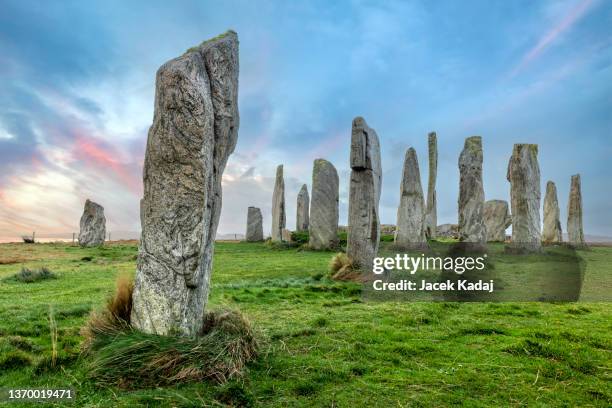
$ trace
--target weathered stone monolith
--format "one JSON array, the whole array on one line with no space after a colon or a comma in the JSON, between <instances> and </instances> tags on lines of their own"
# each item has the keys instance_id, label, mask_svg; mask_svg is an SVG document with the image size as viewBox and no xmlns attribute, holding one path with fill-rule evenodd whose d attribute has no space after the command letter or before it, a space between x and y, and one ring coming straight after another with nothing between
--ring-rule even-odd
<instances>
[{"instance_id":1,"label":"weathered stone monolith","mask_svg":"<svg viewBox=\"0 0 612 408\"><path fill-rule=\"evenodd\" d=\"M333 164L323 159L316 159L313 166L312 183L312 193L311 212L309 234L309 246L314 249L328 249L336 247L338 243L339 199L339 178L336 170Z\"/></svg>"},{"instance_id":2,"label":"weathered stone monolith","mask_svg":"<svg viewBox=\"0 0 612 408\"><path fill-rule=\"evenodd\" d=\"M507 249L512 252L528 252L539 251L541 247L540 204L540 171L537 156L539 147L535 144L515 144L508 166L507 178L511 185L512 242Z\"/></svg>"},{"instance_id":3,"label":"weathered stone monolith","mask_svg":"<svg viewBox=\"0 0 612 408\"><path fill-rule=\"evenodd\" d=\"M487 237L487 242L504 242L506 238L505 230L511 225L512 220L509 211L507 202L503 200L489 200L484 203L483 214Z\"/></svg>"},{"instance_id":4,"label":"weathered stone monolith","mask_svg":"<svg viewBox=\"0 0 612 408\"><path fill-rule=\"evenodd\" d=\"M546 190L543 207L543 219L542 242L546 244L558 243L562 242L562 230L560 220L560 211L558 203L557 192L556 186L554 182L548 181L546 186Z\"/></svg>"},{"instance_id":5,"label":"weathered stone monolith","mask_svg":"<svg viewBox=\"0 0 612 408\"><path fill-rule=\"evenodd\" d=\"M394 240L396 246L407 248L421 248L426 247L425 222L425 205L422 188L419 168L417 156L415 149L411 147L406 151L403 170L402 179L400 187L400 203L397 213L397 225Z\"/></svg>"},{"instance_id":6,"label":"weathered stone monolith","mask_svg":"<svg viewBox=\"0 0 612 408\"><path fill-rule=\"evenodd\" d=\"M106 219L104 215L104 208L100 205L87 199L84 206L84 211L80 220L80 230L78 238L79 245L83 247L93 247L103 245L105 240L106 232Z\"/></svg>"},{"instance_id":7,"label":"weathered stone monolith","mask_svg":"<svg viewBox=\"0 0 612 408\"><path fill-rule=\"evenodd\" d=\"M263 222L261 210L258 208L250 206L252 207L248 207L247 220L247 226L245 239L249 242L254 242L263 241Z\"/></svg>"},{"instance_id":8,"label":"weathered stone monolith","mask_svg":"<svg viewBox=\"0 0 612 408\"><path fill-rule=\"evenodd\" d=\"M221 180L228 158L235 148L239 129L238 98L238 37L234 31L229 32L190 49L185 54L162 65L157 73L153 124L149 130L143 175L144 183L144 196L141 202L141 220L142 230L133 298L131 325L145 332L166 335L173 332L192 337L200 333L209 293L215 237L222 205L222 191Z\"/></svg>"},{"instance_id":9,"label":"weathered stone monolith","mask_svg":"<svg viewBox=\"0 0 612 408\"><path fill-rule=\"evenodd\" d=\"M285 189L283 171L283 165L278 165L276 173L276 177L272 200L272 222L271 241L282 241L282 231L286 225L285 198Z\"/></svg>"},{"instance_id":10,"label":"weathered stone monolith","mask_svg":"<svg viewBox=\"0 0 612 408\"><path fill-rule=\"evenodd\" d=\"M354 267L368 272L372 270L373 260L377 255L380 235L379 200L380 200L382 175L379 140L375 131L369 127L363 118L358 117L353 120L352 127L350 161L351 172L349 198L349 203L347 255L352 260Z\"/></svg>"},{"instance_id":11,"label":"weathered stone monolith","mask_svg":"<svg viewBox=\"0 0 612 408\"><path fill-rule=\"evenodd\" d=\"M281 232L281 240L288 243L293 242L292 235L291 231L285 228L283 228Z\"/></svg>"},{"instance_id":12,"label":"weathered stone monolith","mask_svg":"<svg viewBox=\"0 0 612 408\"><path fill-rule=\"evenodd\" d=\"M435 132L431 132L428 136L428 150L429 156L428 160L429 166L428 185L425 222L425 231L426 237L430 239L436 237L437 229L437 207L436 190L437 168L438 155L437 146L437 136Z\"/></svg>"},{"instance_id":13,"label":"weathered stone monolith","mask_svg":"<svg viewBox=\"0 0 612 408\"><path fill-rule=\"evenodd\" d=\"M571 176L571 182L568 206L567 231L569 244L575 247L584 247L585 245L582 216L583 211L582 207L581 184L581 179L579 174Z\"/></svg>"},{"instance_id":14,"label":"weathered stone monolith","mask_svg":"<svg viewBox=\"0 0 612 408\"><path fill-rule=\"evenodd\" d=\"M310 200L308 192L307 186L308 185L304 184L298 194L297 199L296 229L296 231L307 231L309 228L309 204Z\"/></svg>"},{"instance_id":15,"label":"weathered stone monolith","mask_svg":"<svg viewBox=\"0 0 612 408\"><path fill-rule=\"evenodd\" d=\"M465 139L464 148L460 155L459 161L460 181L459 198L458 202L459 216L459 239L463 242L478 244L482 244L486 243L486 229L483 216L484 198L482 175L483 152L482 147L482 140L480 136L473 136Z\"/></svg>"}]
</instances>

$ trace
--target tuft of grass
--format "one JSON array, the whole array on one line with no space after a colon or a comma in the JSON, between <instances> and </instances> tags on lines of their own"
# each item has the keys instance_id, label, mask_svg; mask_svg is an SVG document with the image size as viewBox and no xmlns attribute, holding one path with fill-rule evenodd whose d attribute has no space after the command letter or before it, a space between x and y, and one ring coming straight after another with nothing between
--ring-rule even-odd
<instances>
[{"instance_id":1,"label":"tuft of grass","mask_svg":"<svg viewBox=\"0 0 612 408\"><path fill-rule=\"evenodd\" d=\"M333 257L330 262L329 267L331 274L331 279L341 281L346 281L361 282L362 278L361 273L353 268L353 263L346 253L340 252Z\"/></svg>"},{"instance_id":2,"label":"tuft of grass","mask_svg":"<svg viewBox=\"0 0 612 408\"><path fill-rule=\"evenodd\" d=\"M215 398L220 402L228 406L245 407L245 408L255 406L255 399L252 393L240 383L234 381L226 384L218 389L215 394Z\"/></svg>"},{"instance_id":3,"label":"tuft of grass","mask_svg":"<svg viewBox=\"0 0 612 408\"><path fill-rule=\"evenodd\" d=\"M246 364L255 358L259 349L259 341L248 320L239 313L231 310L219 310L206 313L201 335L195 338L184 337L164 336L139 332L126 325L121 325L108 331L98 330L90 340L86 353L91 356L89 368L90 376L102 384L114 385L126 388L139 387L155 387L193 381L210 380L219 383L224 383L243 374Z\"/></svg>"},{"instance_id":4,"label":"tuft of grass","mask_svg":"<svg viewBox=\"0 0 612 408\"><path fill-rule=\"evenodd\" d=\"M52 271L45 267L38 269L31 269L24 267L22 267L21 271L13 276L6 279L7 280L12 280L25 283L31 283L51 279L57 279L57 277Z\"/></svg>"},{"instance_id":5,"label":"tuft of grass","mask_svg":"<svg viewBox=\"0 0 612 408\"><path fill-rule=\"evenodd\" d=\"M0 358L0 370L2 371L15 369L20 368L31 365L32 361L30 357L24 352L19 350L15 350L7 353L2 354Z\"/></svg>"},{"instance_id":6,"label":"tuft of grass","mask_svg":"<svg viewBox=\"0 0 612 408\"><path fill-rule=\"evenodd\" d=\"M54 316L53 307L49 305L49 312L48 314L51 343L51 347L52 351L51 356L51 366L53 369L56 365L58 352L58 333L57 324Z\"/></svg>"},{"instance_id":7,"label":"tuft of grass","mask_svg":"<svg viewBox=\"0 0 612 408\"><path fill-rule=\"evenodd\" d=\"M132 305L133 287L133 281L126 276L120 276L117 280L115 294L107 299L106 307L102 310L92 312L88 321L85 326L81 329L81 334L84 338L83 349L86 350L95 342L98 336L107 336L110 334L126 330L130 327L130 318Z\"/></svg>"}]
</instances>

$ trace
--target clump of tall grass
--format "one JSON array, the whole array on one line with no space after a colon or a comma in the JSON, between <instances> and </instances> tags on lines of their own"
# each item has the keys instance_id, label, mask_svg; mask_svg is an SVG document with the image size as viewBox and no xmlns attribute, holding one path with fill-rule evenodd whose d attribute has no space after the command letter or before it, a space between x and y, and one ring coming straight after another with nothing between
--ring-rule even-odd
<instances>
[{"instance_id":1,"label":"clump of tall grass","mask_svg":"<svg viewBox=\"0 0 612 408\"><path fill-rule=\"evenodd\" d=\"M23 266L20 272L8 278L8 280L13 280L25 283L31 283L49 279L56 279L57 277L52 271L45 267L37 269L30 269Z\"/></svg>"},{"instance_id":2,"label":"clump of tall grass","mask_svg":"<svg viewBox=\"0 0 612 408\"><path fill-rule=\"evenodd\" d=\"M345 281L362 282L362 276L359 270L355 269L353 262L346 253L340 252L334 256L331 260L329 266L332 280Z\"/></svg>"},{"instance_id":3,"label":"clump of tall grass","mask_svg":"<svg viewBox=\"0 0 612 408\"><path fill-rule=\"evenodd\" d=\"M237 311L229 310L220 310L210 311L205 314L202 331L195 337L164 336L140 332L131 327L129 317L131 310L133 284L130 280L120 279L117 284L116 295L109 300L104 310L92 313L90 320L82 330L85 339L82 352L90 358L89 375L99 383L129 388L142 387L153 387L191 381L209 380L220 383L224 383L231 379L242 375L248 362L255 358L259 349L259 340L249 321Z\"/></svg>"}]
</instances>

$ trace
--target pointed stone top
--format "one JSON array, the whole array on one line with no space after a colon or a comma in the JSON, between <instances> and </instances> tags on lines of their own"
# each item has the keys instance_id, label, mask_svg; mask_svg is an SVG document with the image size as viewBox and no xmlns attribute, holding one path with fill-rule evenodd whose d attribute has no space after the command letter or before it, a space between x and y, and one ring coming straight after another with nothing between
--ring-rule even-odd
<instances>
[{"instance_id":1,"label":"pointed stone top","mask_svg":"<svg viewBox=\"0 0 612 408\"><path fill-rule=\"evenodd\" d=\"M276 170L277 176L280 175L282 176L283 174L283 164L279 164L281 165L278 165Z\"/></svg>"},{"instance_id":2,"label":"pointed stone top","mask_svg":"<svg viewBox=\"0 0 612 408\"><path fill-rule=\"evenodd\" d=\"M477 149L481 150L482 148L482 137L480 136L472 136L465 139L464 148L472 150Z\"/></svg>"},{"instance_id":3,"label":"pointed stone top","mask_svg":"<svg viewBox=\"0 0 612 408\"><path fill-rule=\"evenodd\" d=\"M190 48L184 53L186 54L192 52L198 51L202 51L215 45L220 43L227 42L238 44L238 35L234 30L230 29L225 32L207 40L205 40L198 45Z\"/></svg>"},{"instance_id":4,"label":"pointed stone top","mask_svg":"<svg viewBox=\"0 0 612 408\"><path fill-rule=\"evenodd\" d=\"M307 192L308 190L307 185L305 184L303 184L300 190L300 192Z\"/></svg>"}]
</instances>

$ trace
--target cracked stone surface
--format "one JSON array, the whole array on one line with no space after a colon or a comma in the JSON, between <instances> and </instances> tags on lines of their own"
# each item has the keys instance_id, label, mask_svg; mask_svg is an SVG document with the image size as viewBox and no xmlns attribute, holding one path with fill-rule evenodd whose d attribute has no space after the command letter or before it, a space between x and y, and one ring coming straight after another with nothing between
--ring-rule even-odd
<instances>
[{"instance_id":1,"label":"cracked stone surface","mask_svg":"<svg viewBox=\"0 0 612 408\"><path fill-rule=\"evenodd\" d=\"M400 247L413 248L420 248L426 246L425 224L425 206L417 156L415 149L411 147L406 151L404 163L402 179L400 187L400 203L397 213L397 225L394 238L395 244Z\"/></svg>"},{"instance_id":2,"label":"cracked stone surface","mask_svg":"<svg viewBox=\"0 0 612 408\"><path fill-rule=\"evenodd\" d=\"M252 207L248 207L247 218L247 228L245 237L246 241L251 242L256 242L264 240L263 231L263 219L261 211L259 208L254 207L250 206Z\"/></svg>"},{"instance_id":3,"label":"cracked stone surface","mask_svg":"<svg viewBox=\"0 0 612 408\"><path fill-rule=\"evenodd\" d=\"M347 242L347 254L356 268L371 272L374 258L377 254L379 245L380 231L379 203L380 199L382 174L379 139L374 129L370 128L362 117L358 117L353 120L352 126L350 160L351 173L349 193L348 235Z\"/></svg>"},{"instance_id":4,"label":"cracked stone surface","mask_svg":"<svg viewBox=\"0 0 612 408\"><path fill-rule=\"evenodd\" d=\"M307 185L303 184L299 192L297 197L297 201L296 224L296 231L307 231L309 228L309 212L310 200Z\"/></svg>"},{"instance_id":5,"label":"cracked stone surface","mask_svg":"<svg viewBox=\"0 0 612 408\"><path fill-rule=\"evenodd\" d=\"M313 164L312 187L312 196L310 213L309 246L314 249L327 249L337 247L338 243L339 199L339 178L336 170L332 163L323 159L316 159Z\"/></svg>"},{"instance_id":6,"label":"cracked stone surface","mask_svg":"<svg viewBox=\"0 0 612 408\"><path fill-rule=\"evenodd\" d=\"M283 170L283 165L278 165L276 172L276 177L272 200L272 221L271 240L278 242L282 241L282 232L286 225L285 198L285 190Z\"/></svg>"},{"instance_id":7,"label":"cracked stone surface","mask_svg":"<svg viewBox=\"0 0 612 408\"><path fill-rule=\"evenodd\" d=\"M539 251L541 247L540 202L540 171L537 156L539 147L535 144L515 144L508 166L507 178L511 185L512 241L508 248L522 252Z\"/></svg>"},{"instance_id":8,"label":"cracked stone surface","mask_svg":"<svg viewBox=\"0 0 612 408\"><path fill-rule=\"evenodd\" d=\"M428 156L429 172L425 222L425 233L427 238L435 238L437 231L437 204L436 191L437 169L438 156L437 143L437 136L435 132L431 132L428 136Z\"/></svg>"},{"instance_id":9,"label":"cracked stone surface","mask_svg":"<svg viewBox=\"0 0 612 408\"><path fill-rule=\"evenodd\" d=\"M579 174L571 176L570 195L569 193L568 209L567 230L569 243L574 246L580 247L585 245L582 216L583 212L582 207L581 184L581 179Z\"/></svg>"},{"instance_id":10,"label":"cracked stone surface","mask_svg":"<svg viewBox=\"0 0 612 408\"><path fill-rule=\"evenodd\" d=\"M80 230L78 238L79 245L83 247L91 247L100 246L104 244L106 233L106 219L104 215L104 208L100 205L87 199L84 206L84 211L80 220Z\"/></svg>"},{"instance_id":11,"label":"cracked stone surface","mask_svg":"<svg viewBox=\"0 0 612 408\"><path fill-rule=\"evenodd\" d=\"M506 238L506 230L511 224L512 220L509 211L507 202L503 200L489 200L484 203L483 215L486 228L488 242L504 242Z\"/></svg>"},{"instance_id":12,"label":"cracked stone surface","mask_svg":"<svg viewBox=\"0 0 612 408\"><path fill-rule=\"evenodd\" d=\"M141 219L142 231L133 298L131 321L134 327L145 332L164 335L177 333L188 336L197 335L201 329L209 292L215 238L222 204L221 180L227 161L237 142L239 122L237 99L238 95L238 38L236 32L229 32L190 49L184 54L163 64L157 72L154 117L148 136L143 175L144 195L141 201Z\"/></svg>"},{"instance_id":13,"label":"cracked stone surface","mask_svg":"<svg viewBox=\"0 0 612 408\"><path fill-rule=\"evenodd\" d=\"M558 243L562 242L562 231L560 219L560 212L557 195L557 191L555 183L551 181L548 181L546 187L543 209L543 219L542 242L547 244Z\"/></svg>"},{"instance_id":14,"label":"cracked stone surface","mask_svg":"<svg viewBox=\"0 0 612 408\"><path fill-rule=\"evenodd\" d=\"M483 216L484 202L484 194L482 176L482 166L483 160L482 139L479 135L466 138L463 151L461 152L459 160L460 184L458 205L459 213L459 239L464 242L482 244L486 243L486 229Z\"/></svg>"}]
</instances>

